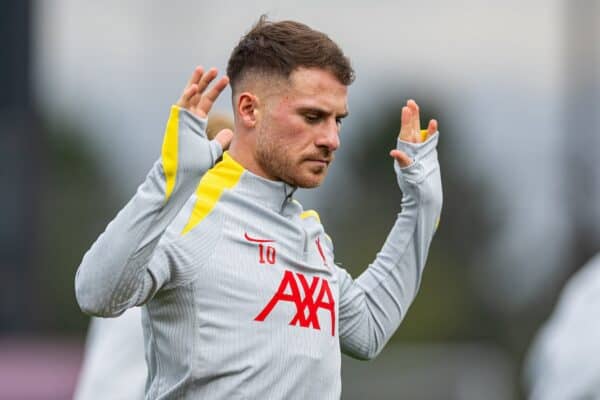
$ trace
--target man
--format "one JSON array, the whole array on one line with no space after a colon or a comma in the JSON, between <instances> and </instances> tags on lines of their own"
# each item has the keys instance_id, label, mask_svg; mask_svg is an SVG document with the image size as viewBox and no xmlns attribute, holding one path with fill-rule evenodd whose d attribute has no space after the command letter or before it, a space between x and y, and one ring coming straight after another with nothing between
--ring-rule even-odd
<instances>
[{"instance_id":1,"label":"man","mask_svg":"<svg viewBox=\"0 0 600 400\"><path fill-rule=\"evenodd\" d=\"M338 147L341 121L347 114L347 87L353 80L352 67L338 46L326 35L294 21L270 22L262 17L231 53L227 72L231 82L236 133L222 161L207 171L188 200L179 205L189 184L192 159L195 177L207 170L222 147L204 141L190 155L184 131L188 128L199 133L193 139L201 139L202 125L192 114L203 118L228 81L225 76L207 90L217 71L196 69L169 121L162 155L153 184L146 182L86 254L76 276L76 295L83 310L96 315L115 316L132 306L144 304L143 315L149 374L145 398L276 399L338 399L341 392L340 351L365 360L377 355L402 320L417 291L431 240L440 216L442 195L437 152L437 121L431 120L426 131L420 132L418 104L411 100L402 109L402 123L397 148L391 152L403 197L401 210L384 246L371 266L355 281L334 263L333 247L315 211L306 211L292 198L297 187L312 188L321 184ZM179 115L187 121L183 130L168 127L182 126ZM135 237L135 249L127 242ZM144 204L144 196L155 199Z\"/></svg>"},{"instance_id":2,"label":"man","mask_svg":"<svg viewBox=\"0 0 600 400\"><path fill-rule=\"evenodd\" d=\"M600 327L597 316L600 311L600 252L578 271L569 281L562 292L554 312L535 338L525 362L524 375L526 385L529 390L529 399L538 400L600 399Z\"/></svg>"}]
</instances>

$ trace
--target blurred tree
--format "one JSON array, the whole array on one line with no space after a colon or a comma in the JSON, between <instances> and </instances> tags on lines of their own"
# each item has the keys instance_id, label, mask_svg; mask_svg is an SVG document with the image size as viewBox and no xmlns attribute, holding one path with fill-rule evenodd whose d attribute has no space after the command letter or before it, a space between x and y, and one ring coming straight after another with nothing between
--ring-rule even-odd
<instances>
[{"instance_id":1,"label":"blurred tree","mask_svg":"<svg viewBox=\"0 0 600 400\"><path fill-rule=\"evenodd\" d=\"M37 218L38 186L39 181L38 144L39 131L32 103L30 73L30 1L9 0L3 2L0 14L0 36L3 41L0 51L0 180L5 191L0 198L0 263L2 274L2 280L0 284L0 332L17 332L30 328L28 315L32 312L35 295L28 290L32 277L33 265L31 254L36 238L35 222Z\"/></svg>"},{"instance_id":2,"label":"blurred tree","mask_svg":"<svg viewBox=\"0 0 600 400\"><path fill-rule=\"evenodd\" d=\"M76 130L68 126L49 125L44 140L44 177L41 191L39 233L39 248L36 254L36 290L39 300L35 314L30 316L41 330L63 332L83 332L88 319L79 309L74 294L74 279L76 270L85 252L117 211L119 201L110 179L102 174L98 165L94 162L91 151Z\"/></svg>"}]
</instances>

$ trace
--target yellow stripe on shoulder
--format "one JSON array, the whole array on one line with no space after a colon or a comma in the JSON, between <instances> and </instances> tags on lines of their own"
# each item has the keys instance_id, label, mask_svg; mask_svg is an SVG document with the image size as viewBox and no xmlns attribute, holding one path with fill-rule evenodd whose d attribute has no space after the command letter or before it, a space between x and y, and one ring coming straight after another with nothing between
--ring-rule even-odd
<instances>
[{"instance_id":1,"label":"yellow stripe on shoulder","mask_svg":"<svg viewBox=\"0 0 600 400\"><path fill-rule=\"evenodd\" d=\"M300 216L301 219L305 219L311 217L316 218L319 223L321 223L320 217L318 213L314 210L310 209L312 210L307 210L301 213Z\"/></svg>"},{"instance_id":2,"label":"yellow stripe on shoulder","mask_svg":"<svg viewBox=\"0 0 600 400\"><path fill-rule=\"evenodd\" d=\"M176 106L172 106L169 118L167 124L163 141L161 153L161 159L166 180L165 197L165 203L169 199L175 187L178 161L178 140L179 118L179 108Z\"/></svg>"},{"instance_id":3,"label":"yellow stripe on shoulder","mask_svg":"<svg viewBox=\"0 0 600 400\"><path fill-rule=\"evenodd\" d=\"M238 163L226 152L223 155L223 160L207 172L198 185L196 192L196 202L189 219L181 234L182 235L186 234L198 225L213 209L219 200L224 190L233 188L239 181L244 170L244 168Z\"/></svg>"}]
</instances>

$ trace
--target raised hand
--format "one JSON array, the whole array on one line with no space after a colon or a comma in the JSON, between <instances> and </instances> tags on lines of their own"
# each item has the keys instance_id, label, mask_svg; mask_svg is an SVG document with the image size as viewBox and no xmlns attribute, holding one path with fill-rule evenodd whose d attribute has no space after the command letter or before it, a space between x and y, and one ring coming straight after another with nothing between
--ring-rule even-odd
<instances>
[{"instance_id":1,"label":"raised hand","mask_svg":"<svg viewBox=\"0 0 600 400\"><path fill-rule=\"evenodd\" d=\"M223 75L210 89L206 90L210 84L217 76L218 72L216 68L212 68L206 72L202 66L195 67L195 69L180 98L176 103L179 107L187 109L196 115L200 118L206 118L212 106L220 94L229 83L229 78Z\"/></svg>"},{"instance_id":2,"label":"raised hand","mask_svg":"<svg viewBox=\"0 0 600 400\"><path fill-rule=\"evenodd\" d=\"M183 91L182 95L176 104L180 107L188 110L200 118L207 118L209 112L217 98L229 83L229 77L223 76L212 85L212 87L208 88L212 81L217 77L218 73L217 68L212 68L205 72L203 66L199 66L194 69L191 77ZM215 139L220 143L223 149L228 148L233 136L233 132L229 129L223 129L215 135Z\"/></svg>"},{"instance_id":3,"label":"raised hand","mask_svg":"<svg viewBox=\"0 0 600 400\"><path fill-rule=\"evenodd\" d=\"M414 100L408 100L406 104L402 109L401 120L401 127L399 135L399 139L406 142L415 143L421 143L425 141L438 130L438 122L434 119L430 120L428 126L427 130L421 131L420 124L419 107ZM390 152L391 156L396 159L402 168L409 166L413 161L407 154L400 150L395 149Z\"/></svg>"}]
</instances>

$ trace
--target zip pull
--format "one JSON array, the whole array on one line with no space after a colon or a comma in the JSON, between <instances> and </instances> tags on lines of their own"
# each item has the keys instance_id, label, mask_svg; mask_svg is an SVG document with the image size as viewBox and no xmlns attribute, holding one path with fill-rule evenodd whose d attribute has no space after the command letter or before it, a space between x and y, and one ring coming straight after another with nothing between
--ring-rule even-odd
<instances>
[{"instance_id":1,"label":"zip pull","mask_svg":"<svg viewBox=\"0 0 600 400\"><path fill-rule=\"evenodd\" d=\"M297 189L297 186L288 185L289 184L284 184L283 188L285 197L280 209L280 214L282 214L286 205L290 202L292 201L293 194L294 194ZM291 190L288 194L288 186L292 189Z\"/></svg>"},{"instance_id":2,"label":"zip pull","mask_svg":"<svg viewBox=\"0 0 600 400\"><path fill-rule=\"evenodd\" d=\"M306 261L307 259L308 251L308 247L309 237L308 233L304 227L302 228L304 239L304 247L303 251L305 259Z\"/></svg>"}]
</instances>

